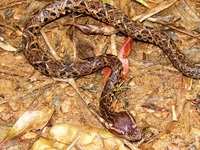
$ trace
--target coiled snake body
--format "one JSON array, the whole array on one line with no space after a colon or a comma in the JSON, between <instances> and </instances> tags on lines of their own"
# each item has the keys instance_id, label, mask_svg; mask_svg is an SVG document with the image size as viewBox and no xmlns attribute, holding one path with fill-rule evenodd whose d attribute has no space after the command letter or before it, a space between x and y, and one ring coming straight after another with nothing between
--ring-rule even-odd
<instances>
[{"instance_id":1,"label":"coiled snake body","mask_svg":"<svg viewBox=\"0 0 200 150\"><path fill-rule=\"evenodd\" d=\"M192 78L200 79L200 67L188 61L185 57L177 48L173 41L167 36L153 30L146 29L136 25L123 13L118 9L108 4L104 4L100 2L94 2L86 0L59 0L54 3L49 5L44 8L29 21L26 26L23 33L23 43L24 51L25 55L31 64L38 70L47 76L57 78L61 78L78 77L90 74L98 70L107 66L111 68L112 72L108 80L105 85L104 89L101 95L100 104L101 115L105 120L105 124L106 128L117 135L129 140L138 140L141 138L141 134L137 127L137 126L133 117L130 113L123 111L119 112L115 112L111 106L115 87L121 79L122 73L122 67L121 63L116 56L110 55L103 55L92 58L89 58L83 61L79 62L75 62L69 65L64 62L60 61L56 61L39 46L38 41L38 37L40 34L40 29L48 23L62 16L72 12L84 13L115 27L116 30L126 35L132 36L134 38L146 42L152 43L160 47L165 53L169 58L174 66L185 75Z\"/></svg>"}]
</instances>

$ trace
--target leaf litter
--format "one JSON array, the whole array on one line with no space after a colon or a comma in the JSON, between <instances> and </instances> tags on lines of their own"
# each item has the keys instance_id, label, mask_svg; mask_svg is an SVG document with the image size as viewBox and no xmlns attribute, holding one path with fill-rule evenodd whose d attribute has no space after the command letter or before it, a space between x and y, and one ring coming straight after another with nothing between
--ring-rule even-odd
<instances>
[{"instance_id":1,"label":"leaf litter","mask_svg":"<svg viewBox=\"0 0 200 150\"><path fill-rule=\"evenodd\" d=\"M38 7L38 1L0 1L0 18L1 22L0 27L1 39L3 36L3 43L0 50L0 99L1 137L1 141L8 139L0 144L0 148L31 149L42 149L46 148L63 149L170 149L200 149L200 118L199 114L200 110L199 105L198 98L200 86L200 81L187 78L177 71L160 49L153 45L137 41L133 41L131 54L128 58L129 62L129 73L122 86L129 87L117 92L117 97L118 103L115 110L128 110L134 115L139 126L143 132L143 139L133 145L114 136L105 129L91 113L78 94L70 85L65 82L61 82L55 81L42 75L31 66L23 55L21 44L21 34L25 24L35 13L49 2L39 2L41 7ZM177 37L177 44L184 53L192 55L190 59L199 62L199 35L198 31L199 25L199 1L182 0L174 3L163 9L166 1L161 0L156 2L150 1L146 1L148 8L143 6L135 1L126 0L122 2L117 0L108 2L116 7L123 8L129 8L124 10L128 15L148 26L166 34L171 33ZM104 48L108 53L112 52L110 36L98 35L86 35L77 29L68 24L74 21L70 18L74 18L75 24L105 27L106 25L85 15L77 16L73 13L72 17L67 17L54 21L44 29L44 33L58 58L76 60L73 49L75 42L84 39L93 45L96 55L100 55ZM86 88L79 88L80 92L86 96L88 101L93 104L98 113L98 101L104 84L104 80L101 71L96 73L76 80L77 87L81 87L85 84L92 84L97 87L91 91ZM117 51L121 48L125 39L123 35L117 34L115 40ZM158 20L158 18L165 19L165 22ZM30 114L41 114L39 118L35 115ZM45 46L45 42L39 43ZM71 139L67 136L72 135Z\"/></svg>"}]
</instances>

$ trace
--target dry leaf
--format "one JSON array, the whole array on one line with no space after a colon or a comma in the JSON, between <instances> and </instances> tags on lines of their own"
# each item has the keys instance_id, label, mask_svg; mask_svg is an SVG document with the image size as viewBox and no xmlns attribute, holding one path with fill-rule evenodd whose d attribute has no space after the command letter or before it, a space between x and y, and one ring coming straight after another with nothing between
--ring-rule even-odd
<instances>
[{"instance_id":1,"label":"dry leaf","mask_svg":"<svg viewBox=\"0 0 200 150\"><path fill-rule=\"evenodd\" d=\"M52 115L54 111L54 108L52 107L47 107L40 110L29 110L24 113L17 121L13 126L7 135L5 139L6 140L8 140L26 131L26 132L35 129L35 130L40 129L42 129L48 122Z\"/></svg>"}]
</instances>

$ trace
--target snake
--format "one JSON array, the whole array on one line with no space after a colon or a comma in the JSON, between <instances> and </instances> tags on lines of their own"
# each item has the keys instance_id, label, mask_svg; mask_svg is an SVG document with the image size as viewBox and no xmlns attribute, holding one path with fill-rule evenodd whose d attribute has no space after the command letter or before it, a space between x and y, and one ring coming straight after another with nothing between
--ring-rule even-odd
<instances>
[{"instance_id":1,"label":"snake","mask_svg":"<svg viewBox=\"0 0 200 150\"><path fill-rule=\"evenodd\" d=\"M39 36L41 36L40 30L46 25L51 22L66 15L70 15L72 12L80 14L85 14L105 23L106 24L114 27L119 32L126 36L130 36L135 39L148 43L151 43L159 47L168 57L174 67L186 76L195 79L200 79L200 66L188 60L177 47L174 41L167 35L153 29L149 29L137 24L133 21L121 10L109 4L97 1L83 0L58 0L46 6L29 20L24 28L22 38L22 43L25 56L33 67L38 70L43 74L49 77L64 79L69 78L77 78L91 74L105 67L110 67L112 71L104 86L104 88L101 94L99 105L100 115L105 120L101 122L109 131L124 139L131 141L139 141L142 137L142 133L137 124L133 115L127 111L115 111L112 104L115 98L115 89L122 79L122 64L117 57L111 54L104 54L78 61L73 62L70 64L60 60L55 60L48 52L48 50L44 50L39 43Z\"/></svg>"}]
</instances>

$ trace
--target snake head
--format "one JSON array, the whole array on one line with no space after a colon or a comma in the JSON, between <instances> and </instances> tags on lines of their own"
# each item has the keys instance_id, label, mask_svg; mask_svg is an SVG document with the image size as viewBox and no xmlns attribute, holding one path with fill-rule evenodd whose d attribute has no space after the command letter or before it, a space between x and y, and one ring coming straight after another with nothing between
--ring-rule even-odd
<instances>
[{"instance_id":1,"label":"snake head","mask_svg":"<svg viewBox=\"0 0 200 150\"><path fill-rule=\"evenodd\" d=\"M107 127L109 130L111 132L122 138L126 139L130 141L137 141L141 139L141 134L138 128L134 118L131 114L124 111L121 112L117 113L114 113L116 114L112 116L112 123L109 124L109 128Z\"/></svg>"}]
</instances>

